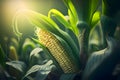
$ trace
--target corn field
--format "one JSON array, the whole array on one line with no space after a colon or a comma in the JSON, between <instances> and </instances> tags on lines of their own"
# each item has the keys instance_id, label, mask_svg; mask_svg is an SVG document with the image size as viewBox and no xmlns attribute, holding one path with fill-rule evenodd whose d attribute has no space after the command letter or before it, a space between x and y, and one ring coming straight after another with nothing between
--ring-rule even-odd
<instances>
[{"instance_id":1,"label":"corn field","mask_svg":"<svg viewBox=\"0 0 120 80\"><path fill-rule=\"evenodd\" d=\"M119 0L58 0L37 0L33 1L21 0L0 0L2 6L0 14L0 27L1 25L0 34L0 80L120 80L120 13Z\"/></svg>"}]
</instances>

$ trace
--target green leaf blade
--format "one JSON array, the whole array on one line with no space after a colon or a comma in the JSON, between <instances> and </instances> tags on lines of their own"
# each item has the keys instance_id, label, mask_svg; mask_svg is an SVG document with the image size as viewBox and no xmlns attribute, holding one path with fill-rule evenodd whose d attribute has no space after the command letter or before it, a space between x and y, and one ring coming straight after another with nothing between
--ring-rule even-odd
<instances>
[{"instance_id":1,"label":"green leaf blade","mask_svg":"<svg viewBox=\"0 0 120 80\"><path fill-rule=\"evenodd\" d=\"M0 66L1 64L4 68L5 64L5 54L2 48L1 43L0 45Z\"/></svg>"},{"instance_id":2,"label":"green leaf blade","mask_svg":"<svg viewBox=\"0 0 120 80\"><path fill-rule=\"evenodd\" d=\"M95 52L94 52L88 60L86 67L84 71L83 78L83 80L97 80L95 79L100 80L105 78L107 78L105 79L110 78L106 76L111 76L114 68L115 68L116 65L119 60L120 54L119 55L120 51L120 46L118 46L116 41L112 38L108 37L107 40L108 44L108 48L106 48L106 49ZM107 70L107 71L105 70L106 68Z\"/></svg>"},{"instance_id":3,"label":"green leaf blade","mask_svg":"<svg viewBox=\"0 0 120 80\"><path fill-rule=\"evenodd\" d=\"M10 66L17 70L21 72L24 72L26 67L26 64L24 62L18 61L12 61L10 62L6 62L6 65Z\"/></svg>"},{"instance_id":4,"label":"green leaf blade","mask_svg":"<svg viewBox=\"0 0 120 80\"><path fill-rule=\"evenodd\" d=\"M51 71L53 69L54 65L52 65L52 61L51 60L46 63L47 64L41 65L35 65L29 69L24 77L24 78L30 75L31 74L39 71L39 74L42 74L38 76L40 77L38 78L37 76L37 80L38 79L44 80Z\"/></svg>"}]
</instances>

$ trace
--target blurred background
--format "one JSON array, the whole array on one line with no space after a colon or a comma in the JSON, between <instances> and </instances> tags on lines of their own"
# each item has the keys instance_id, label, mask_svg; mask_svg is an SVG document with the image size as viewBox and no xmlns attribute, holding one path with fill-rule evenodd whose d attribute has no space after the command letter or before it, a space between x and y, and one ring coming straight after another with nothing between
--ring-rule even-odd
<instances>
[{"instance_id":1,"label":"blurred background","mask_svg":"<svg viewBox=\"0 0 120 80\"><path fill-rule=\"evenodd\" d=\"M0 42L4 37L8 36L6 37L10 37L14 36L13 30L12 27L12 20L15 15L16 12L21 9L30 9L43 14L47 15L48 11L52 8L54 8L60 10L62 13L67 14L67 10L62 0L0 0ZM31 32L33 35L32 31L33 33L33 28L31 24L28 22L29 21L21 17L19 24L20 28L20 31L24 33L25 32L29 32L27 33Z\"/></svg>"}]
</instances>

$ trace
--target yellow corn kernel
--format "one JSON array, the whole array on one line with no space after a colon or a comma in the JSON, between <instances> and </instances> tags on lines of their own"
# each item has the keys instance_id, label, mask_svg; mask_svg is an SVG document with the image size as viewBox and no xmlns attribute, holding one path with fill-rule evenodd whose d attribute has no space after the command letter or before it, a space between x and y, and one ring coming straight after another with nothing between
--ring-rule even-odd
<instances>
[{"instance_id":1,"label":"yellow corn kernel","mask_svg":"<svg viewBox=\"0 0 120 80\"><path fill-rule=\"evenodd\" d=\"M47 47L52 55L56 60L59 64L64 72L65 73L71 73L78 72L78 69L74 62L71 58L67 53L66 51L57 38L51 33L45 30L39 29L37 34L40 42L41 43Z\"/></svg>"}]
</instances>

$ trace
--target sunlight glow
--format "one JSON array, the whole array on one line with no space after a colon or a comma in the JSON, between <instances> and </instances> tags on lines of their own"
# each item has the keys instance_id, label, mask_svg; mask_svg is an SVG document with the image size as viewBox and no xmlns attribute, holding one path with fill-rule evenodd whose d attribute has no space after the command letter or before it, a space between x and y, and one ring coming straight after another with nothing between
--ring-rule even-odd
<instances>
[{"instance_id":1,"label":"sunlight glow","mask_svg":"<svg viewBox=\"0 0 120 80\"><path fill-rule=\"evenodd\" d=\"M23 9L28 9L28 7L24 0L9 0L11 1L8 0L7 1L3 1L2 4L2 14L4 18L4 22L8 23L8 25L10 21L11 23L11 20L18 10Z\"/></svg>"}]
</instances>

